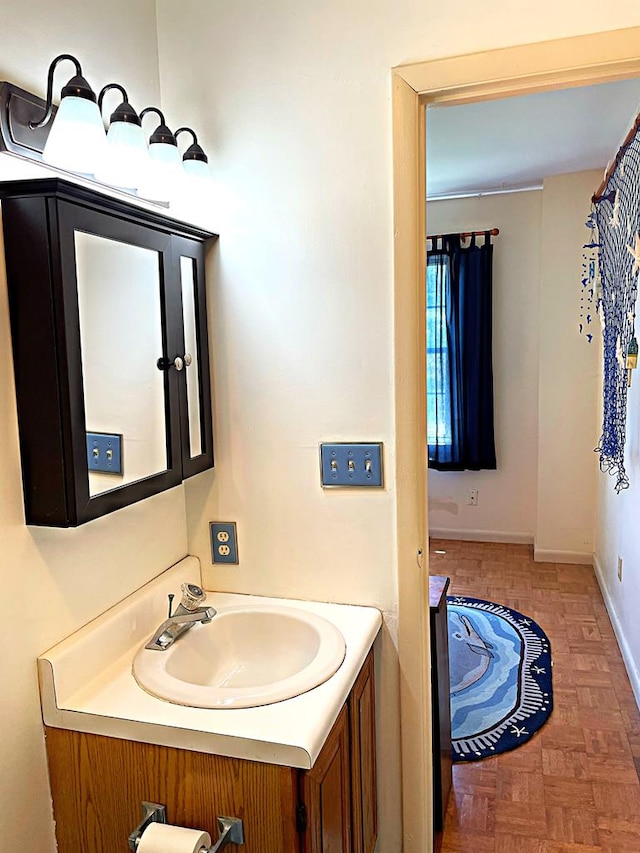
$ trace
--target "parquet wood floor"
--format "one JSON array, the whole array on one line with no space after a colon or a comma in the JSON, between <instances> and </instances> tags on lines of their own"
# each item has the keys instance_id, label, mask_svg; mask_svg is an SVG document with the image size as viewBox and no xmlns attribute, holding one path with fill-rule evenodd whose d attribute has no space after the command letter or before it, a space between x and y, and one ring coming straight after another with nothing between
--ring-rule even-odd
<instances>
[{"instance_id":1,"label":"parquet wood floor","mask_svg":"<svg viewBox=\"0 0 640 853\"><path fill-rule=\"evenodd\" d=\"M451 577L451 592L495 601L532 616L549 635L553 657L554 710L549 721L529 742L514 750L483 761L454 765L452 790L447 812L440 853L640 853L640 715L593 569L589 567L550 563L533 563L532 548L520 545L430 540L430 572Z\"/></svg>"}]
</instances>

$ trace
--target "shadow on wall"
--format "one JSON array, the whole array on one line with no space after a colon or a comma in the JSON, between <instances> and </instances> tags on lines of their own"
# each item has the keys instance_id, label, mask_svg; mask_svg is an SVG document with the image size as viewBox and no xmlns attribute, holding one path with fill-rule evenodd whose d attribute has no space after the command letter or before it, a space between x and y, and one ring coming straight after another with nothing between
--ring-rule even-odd
<instances>
[{"instance_id":1,"label":"shadow on wall","mask_svg":"<svg viewBox=\"0 0 640 853\"><path fill-rule=\"evenodd\" d=\"M459 511L459 504L450 499L439 499L429 497L429 511L439 511L446 512L452 515L457 515Z\"/></svg>"}]
</instances>

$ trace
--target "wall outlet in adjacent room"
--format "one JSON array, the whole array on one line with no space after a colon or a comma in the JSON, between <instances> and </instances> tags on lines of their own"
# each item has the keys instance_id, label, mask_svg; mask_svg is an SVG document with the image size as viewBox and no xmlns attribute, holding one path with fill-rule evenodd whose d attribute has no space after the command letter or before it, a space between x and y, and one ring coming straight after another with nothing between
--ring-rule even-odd
<instances>
[{"instance_id":1,"label":"wall outlet in adjacent room","mask_svg":"<svg viewBox=\"0 0 640 853\"><path fill-rule=\"evenodd\" d=\"M212 553L212 563L239 564L237 541L237 531L235 522L210 522L210 530Z\"/></svg>"},{"instance_id":2,"label":"wall outlet in adjacent room","mask_svg":"<svg viewBox=\"0 0 640 853\"><path fill-rule=\"evenodd\" d=\"M478 503L478 489L468 489L468 495L467 504L471 506L476 506Z\"/></svg>"},{"instance_id":3,"label":"wall outlet in adjacent room","mask_svg":"<svg viewBox=\"0 0 640 853\"><path fill-rule=\"evenodd\" d=\"M622 557L619 556L617 562L617 573L618 579L621 583L622 582L623 570L623 561Z\"/></svg>"}]
</instances>

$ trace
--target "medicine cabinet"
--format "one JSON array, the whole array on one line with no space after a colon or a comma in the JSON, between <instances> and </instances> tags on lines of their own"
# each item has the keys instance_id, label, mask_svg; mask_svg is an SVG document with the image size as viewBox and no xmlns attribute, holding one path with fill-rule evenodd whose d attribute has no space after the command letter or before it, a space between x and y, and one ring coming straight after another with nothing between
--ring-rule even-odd
<instances>
[{"instance_id":1,"label":"medicine cabinet","mask_svg":"<svg viewBox=\"0 0 640 853\"><path fill-rule=\"evenodd\" d=\"M26 524L62 527L77 526L179 484L185 478L213 467L213 440L204 265L205 251L217 235L144 208L59 179L0 182L0 193L10 311Z\"/></svg>"}]
</instances>

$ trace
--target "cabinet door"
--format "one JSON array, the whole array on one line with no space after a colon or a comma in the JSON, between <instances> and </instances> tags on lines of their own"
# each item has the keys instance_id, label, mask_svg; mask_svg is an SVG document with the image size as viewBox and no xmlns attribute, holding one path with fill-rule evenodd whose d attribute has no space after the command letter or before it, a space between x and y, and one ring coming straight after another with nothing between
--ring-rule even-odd
<instances>
[{"instance_id":1,"label":"cabinet door","mask_svg":"<svg viewBox=\"0 0 640 853\"><path fill-rule=\"evenodd\" d=\"M371 651L350 694L349 705L351 744L352 811L353 853L373 853L377 838L377 796L376 763L375 702L374 666L373 651Z\"/></svg>"},{"instance_id":2,"label":"cabinet door","mask_svg":"<svg viewBox=\"0 0 640 853\"><path fill-rule=\"evenodd\" d=\"M203 247L200 242L183 238L173 237L174 262L176 269L175 278L180 283L177 294L180 304L178 316L182 318L180 353L184 365L179 386L182 445L182 465L183 477L189 477L213 466L213 441L206 296Z\"/></svg>"},{"instance_id":3,"label":"cabinet door","mask_svg":"<svg viewBox=\"0 0 640 853\"><path fill-rule=\"evenodd\" d=\"M307 813L307 828L303 835L303 853L351 853L351 799L348 710L344 706L313 768L302 776L302 797Z\"/></svg>"},{"instance_id":4,"label":"cabinet door","mask_svg":"<svg viewBox=\"0 0 640 853\"><path fill-rule=\"evenodd\" d=\"M87 520L103 514L125 497L137 499L136 493L143 494L176 485L181 479L180 426L177 407L179 376L175 370L163 370L158 367L177 347L178 332L172 328L171 237L158 231L60 200L55 206L58 216L62 300L64 308L64 338L70 378L70 431L73 450L73 476L78 520ZM116 475L88 470L87 434L112 434L121 436L121 472Z\"/></svg>"}]
</instances>

